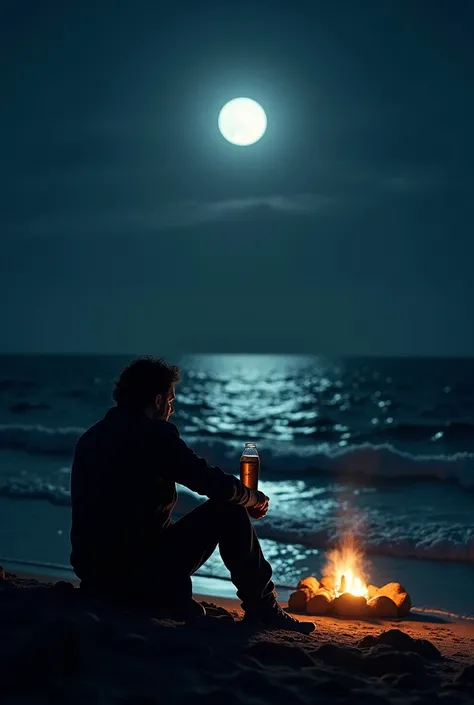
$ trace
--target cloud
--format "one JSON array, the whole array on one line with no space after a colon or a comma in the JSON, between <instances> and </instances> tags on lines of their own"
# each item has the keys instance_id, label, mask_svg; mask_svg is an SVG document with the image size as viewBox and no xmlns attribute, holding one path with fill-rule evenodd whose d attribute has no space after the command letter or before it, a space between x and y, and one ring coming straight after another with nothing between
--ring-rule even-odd
<instances>
[{"instance_id":1,"label":"cloud","mask_svg":"<svg viewBox=\"0 0 474 705\"><path fill-rule=\"evenodd\" d=\"M301 193L302 194L283 195L279 194L255 197L248 197L211 201L180 201L164 204L155 210L144 208L127 209L98 207L93 209L68 213L46 214L25 219L14 228L16 235L72 235L90 232L109 234L119 234L136 230L143 232L151 232L175 228L191 227L204 223L217 222L240 217L274 215L282 214L301 215L316 214L326 210L334 202L333 198L321 194Z\"/></svg>"},{"instance_id":2,"label":"cloud","mask_svg":"<svg viewBox=\"0 0 474 705\"><path fill-rule=\"evenodd\" d=\"M230 216L256 211L296 214L312 214L320 212L332 204L333 198L319 194L304 193L289 195L274 195L229 199L220 201L202 202L189 202L181 210L174 213L178 222L183 218L189 222L203 222L224 219Z\"/></svg>"}]
</instances>

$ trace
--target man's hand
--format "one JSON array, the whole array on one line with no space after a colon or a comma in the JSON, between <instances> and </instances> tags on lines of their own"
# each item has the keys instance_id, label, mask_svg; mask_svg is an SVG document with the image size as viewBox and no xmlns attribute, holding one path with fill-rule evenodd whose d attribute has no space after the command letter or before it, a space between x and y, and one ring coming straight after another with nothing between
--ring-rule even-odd
<instances>
[{"instance_id":1,"label":"man's hand","mask_svg":"<svg viewBox=\"0 0 474 705\"><path fill-rule=\"evenodd\" d=\"M251 517L256 520L263 518L267 514L269 506L269 498L261 492L257 491L258 498L259 500L257 504L252 507L248 507L248 512Z\"/></svg>"}]
</instances>

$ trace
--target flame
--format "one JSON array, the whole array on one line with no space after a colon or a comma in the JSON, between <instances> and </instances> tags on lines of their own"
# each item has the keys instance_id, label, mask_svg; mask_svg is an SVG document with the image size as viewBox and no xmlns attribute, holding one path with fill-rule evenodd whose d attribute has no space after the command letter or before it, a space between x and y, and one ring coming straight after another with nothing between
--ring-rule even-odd
<instances>
[{"instance_id":1,"label":"flame","mask_svg":"<svg viewBox=\"0 0 474 705\"><path fill-rule=\"evenodd\" d=\"M331 576L334 580L334 585L333 592L335 597L347 592L357 596L368 597L368 588L365 580L363 563L364 563L363 555L361 551L356 545L353 537L348 537L341 546L331 551L328 555L328 561L324 569L324 575Z\"/></svg>"}]
</instances>

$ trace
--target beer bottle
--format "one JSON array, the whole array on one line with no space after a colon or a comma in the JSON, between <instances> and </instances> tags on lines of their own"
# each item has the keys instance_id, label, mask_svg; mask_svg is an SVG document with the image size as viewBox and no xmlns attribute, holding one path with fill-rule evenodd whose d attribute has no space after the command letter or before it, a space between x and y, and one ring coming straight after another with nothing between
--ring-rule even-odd
<instances>
[{"instance_id":1,"label":"beer bottle","mask_svg":"<svg viewBox=\"0 0 474 705\"><path fill-rule=\"evenodd\" d=\"M240 459L240 478L242 483L252 490L258 490L258 485L260 469L260 460L256 444L254 443L246 443Z\"/></svg>"}]
</instances>

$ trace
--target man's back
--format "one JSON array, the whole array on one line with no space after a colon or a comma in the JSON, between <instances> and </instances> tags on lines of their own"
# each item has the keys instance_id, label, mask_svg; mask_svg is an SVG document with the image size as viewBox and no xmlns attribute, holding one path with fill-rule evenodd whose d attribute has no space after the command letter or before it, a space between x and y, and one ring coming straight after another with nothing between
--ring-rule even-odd
<instances>
[{"instance_id":1,"label":"man's back","mask_svg":"<svg viewBox=\"0 0 474 705\"><path fill-rule=\"evenodd\" d=\"M198 493L221 502L253 507L257 499L256 493L243 485L238 479L196 455L179 436L176 426L167 421L150 419L143 413L119 406L109 410L103 419L88 430L78 441L73 462L71 482L72 516L71 542L72 546L71 563L80 580L109 581L128 577L145 578L159 543L161 532L169 526L171 512L177 500L176 481Z\"/></svg>"},{"instance_id":2,"label":"man's back","mask_svg":"<svg viewBox=\"0 0 474 705\"><path fill-rule=\"evenodd\" d=\"M88 430L79 440L76 447L71 478L72 520L71 541L72 545L71 564L79 577L84 580L91 575L108 579L124 575L124 571L141 571L145 569L152 549L161 531L169 522L169 516L176 500L175 482L169 477L162 477L159 466L165 463L166 452L160 453L160 445L166 450L166 439L174 427L164 421L152 421L142 414L116 407L109 410L104 418Z\"/></svg>"}]
</instances>

